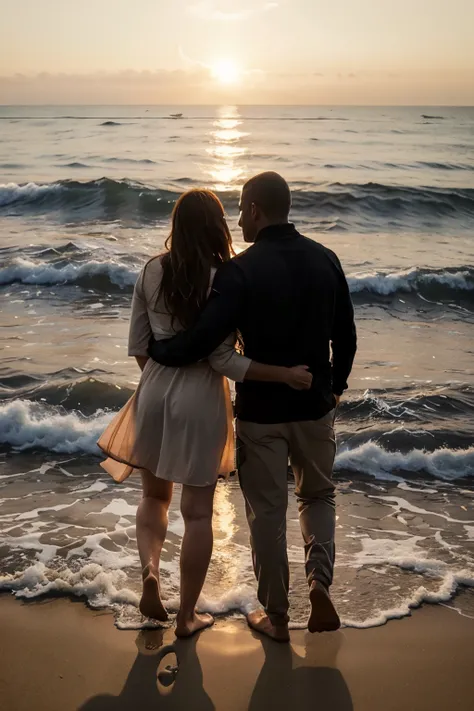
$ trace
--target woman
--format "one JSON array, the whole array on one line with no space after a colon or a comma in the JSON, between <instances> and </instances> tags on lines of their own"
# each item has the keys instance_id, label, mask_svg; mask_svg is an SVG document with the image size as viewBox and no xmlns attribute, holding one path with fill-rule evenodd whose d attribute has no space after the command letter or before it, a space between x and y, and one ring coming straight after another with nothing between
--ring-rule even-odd
<instances>
[{"instance_id":1,"label":"woman","mask_svg":"<svg viewBox=\"0 0 474 711\"><path fill-rule=\"evenodd\" d=\"M230 392L226 376L236 381L250 379L282 382L297 389L310 388L312 377L304 367L287 368L257 364L235 351L235 336L231 336L205 361L180 369L161 366L146 356L151 334L157 339L168 338L181 329L190 327L197 319L206 301L216 268L232 257L231 237L220 200L209 190L191 190L180 197L173 210L171 234L166 243L167 253L150 260L139 275L133 296L128 355L135 357L143 373L136 393L109 426L98 444L109 457L102 465L117 481L122 481L134 469L140 470L144 495L137 511L137 542L142 566L143 590L140 606L142 614L163 621L168 617L160 598L159 575L160 556L167 529L169 507L174 483L182 483L181 509L185 527L181 551L180 609L177 615L176 636L185 637L213 623L211 615L197 615L195 608L207 572L213 548L212 518L214 492L218 475L228 475L234 468L234 446Z\"/></svg>"}]
</instances>

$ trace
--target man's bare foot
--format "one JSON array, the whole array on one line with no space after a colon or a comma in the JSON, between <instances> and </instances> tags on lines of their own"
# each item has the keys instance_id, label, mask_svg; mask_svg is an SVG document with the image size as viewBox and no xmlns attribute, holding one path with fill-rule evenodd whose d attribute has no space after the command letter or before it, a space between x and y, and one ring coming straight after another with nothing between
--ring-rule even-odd
<instances>
[{"instance_id":1,"label":"man's bare foot","mask_svg":"<svg viewBox=\"0 0 474 711\"><path fill-rule=\"evenodd\" d=\"M175 633L177 637L182 638L190 637L196 633L206 628L211 627L214 623L214 618L208 614L197 614L196 611L191 619L183 619L178 612L176 620L177 621Z\"/></svg>"},{"instance_id":2,"label":"man's bare foot","mask_svg":"<svg viewBox=\"0 0 474 711\"><path fill-rule=\"evenodd\" d=\"M165 622L168 618L168 614L163 605L160 597L159 576L158 571L152 570L150 566L145 566L142 572L143 582L143 591L139 606L139 610L144 616Z\"/></svg>"},{"instance_id":3,"label":"man's bare foot","mask_svg":"<svg viewBox=\"0 0 474 711\"><path fill-rule=\"evenodd\" d=\"M317 581L313 581L310 588L310 596L311 610L308 625L308 629L311 633L337 630L340 626L340 620L336 610L327 591L321 583Z\"/></svg>"},{"instance_id":4,"label":"man's bare foot","mask_svg":"<svg viewBox=\"0 0 474 711\"><path fill-rule=\"evenodd\" d=\"M287 624L278 625L274 625L263 610L258 610L247 615L247 622L251 628L260 633L268 636L278 642L289 642L290 640L289 632Z\"/></svg>"}]
</instances>

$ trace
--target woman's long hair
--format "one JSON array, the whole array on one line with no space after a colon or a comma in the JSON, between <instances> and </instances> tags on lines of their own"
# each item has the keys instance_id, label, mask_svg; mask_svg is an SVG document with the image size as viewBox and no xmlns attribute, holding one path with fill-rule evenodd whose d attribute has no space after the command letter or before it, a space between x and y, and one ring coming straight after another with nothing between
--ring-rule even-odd
<instances>
[{"instance_id":1,"label":"woman's long hair","mask_svg":"<svg viewBox=\"0 0 474 711\"><path fill-rule=\"evenodd\" d=\"M207 300L211 276L211 269L229 260L233 254L231 235L225 217L223 205L212 191L204 189L193 189L181 195L173 208L171 232L165 244L167 251L161 258L163 271L162 281L158 290L155 307L161 298L172 319L172 327L177 322L184 328L188 328L196 322Z\"/></svg>"}]
</instances>

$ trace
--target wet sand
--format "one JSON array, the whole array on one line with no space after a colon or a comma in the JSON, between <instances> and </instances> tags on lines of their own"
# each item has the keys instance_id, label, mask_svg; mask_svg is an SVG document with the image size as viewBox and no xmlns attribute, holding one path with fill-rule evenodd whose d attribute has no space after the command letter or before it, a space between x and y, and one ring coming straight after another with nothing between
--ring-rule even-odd
<instances>
[{"instance_id":1,"label":"wet sand","mask_svg":"<svg viewBox=\"0 0 474 711\"><path fill-rule=\"evenodd\" d=\"M166 709L234 711L274 709L353 711L386 711L404 709L408 711L434 711L454 708L458 711L471 711L474 706L474 621L442 607L427 606L413 613L413 617L391 622L383 627L365 630L346 629L333 634L311 635L304 631L291 632L291 645L279 645L254 635L241 620L217 622L215 628L190 641L175 641L173 630L140 632L116 630L111 614L91 611L80 602L61 599L23 604L3 595L0 599L0 621L2 632L0 652L0 706L7 711L122 711L136 709ZM163 671L167 665L176 666L176 653L179 665L176 678ZM174 643L172 650L160 663L160 648Z\"/></svg>"}]
</instances>

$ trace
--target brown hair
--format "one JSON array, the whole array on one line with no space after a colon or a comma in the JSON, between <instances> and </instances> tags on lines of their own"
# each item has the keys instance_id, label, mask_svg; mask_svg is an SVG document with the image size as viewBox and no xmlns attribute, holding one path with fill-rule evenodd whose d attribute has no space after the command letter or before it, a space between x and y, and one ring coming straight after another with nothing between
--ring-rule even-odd
<instances>
[{"instance_id":1,"label":"brown hair","mask_svg":"<svg viewBox=\"0 0 474 711\"><path fill-rule=\"evenodd\" d=\"M250 201L259 206L267 218L279 220L287 220L291 206L291 194L289 186L282 176L277 173L272 171L267 171L259 174L249 179L244 185L242 190L242 194L247 194Z\"/></svg>"},{"instance_id":2,"label":"brown hair","mask_svg":"<svg viewBox=\"0 0 474 711\"><path fill-rule=\"evenodd\" d=\"M155 308L162 296L166 309L172 317L172 325L177 320L182 327L188 328L195 323L207 299L211 276L211 269L229 260L233 254L231 236L225 217L223 205L212 191L205 189L193 189L181 194L173 209L171 233L165 243L167 251L161 258L163 274L156 301Z\"/></svg>"}]
</instances>

